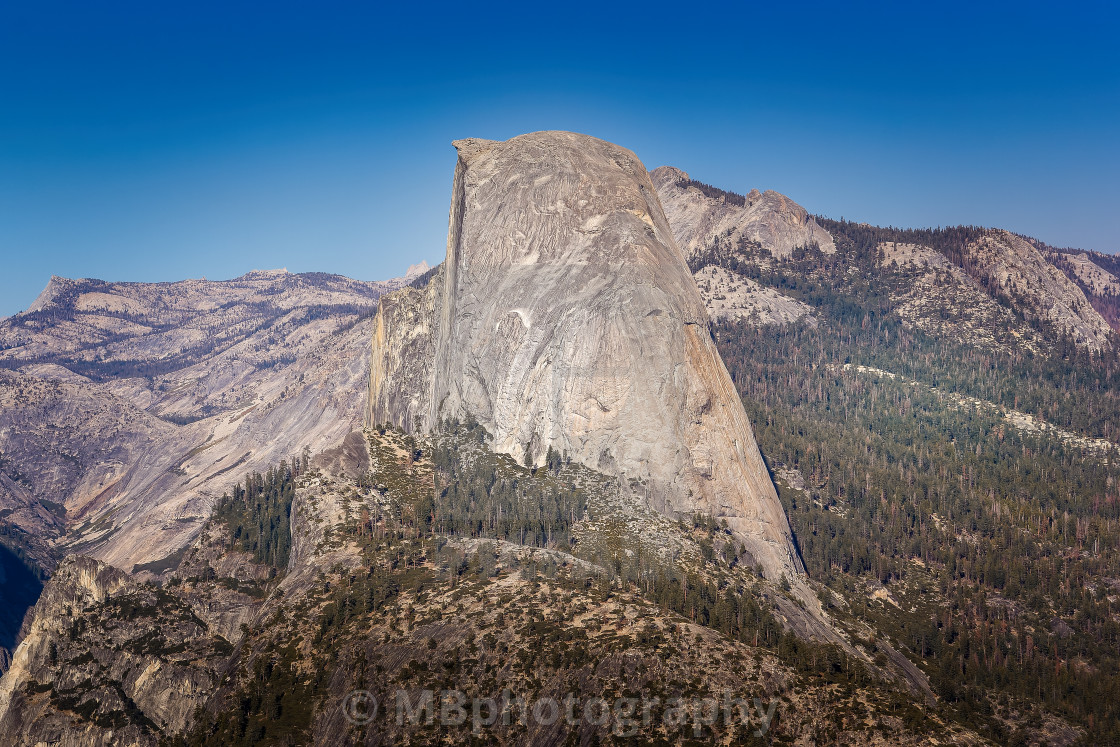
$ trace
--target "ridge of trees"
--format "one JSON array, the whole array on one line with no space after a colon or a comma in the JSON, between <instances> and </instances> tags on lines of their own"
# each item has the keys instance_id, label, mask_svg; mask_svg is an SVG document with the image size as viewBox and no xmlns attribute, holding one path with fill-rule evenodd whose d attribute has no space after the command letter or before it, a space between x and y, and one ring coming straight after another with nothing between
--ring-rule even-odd
<instances>
[{"instance_id":1,"label":"ridge of trees","mask_svg":"<svg viewBox=\"0 0 1120 747\"><path fill-rule=\"evenodd\" d=\"M281 571L287 569L291 548L291 513L296 479L308 466L308 456L294 457L291 463L283 459L277 467L271 467L263 474L255 472L246 475L245 479L234 486L231 493L225 493L212 510L212 519L227 526L235 547L252 555L257 562L272 566Z\"/></svg>"},{"instance_id":2,"label":"ridge of trees","mask_svg":"<svg viewBox=\"0 0 1120 747\"><path fill-rule=\"evenodd\" d=\"M695 188L707 197L725 202L740 207L745 207L749 205L748 199L744 196L740 194L722 189L703 182L686 178L682 179L677 182L678 186L685 189L690 188Z\"/></svg>"}]
</instances>

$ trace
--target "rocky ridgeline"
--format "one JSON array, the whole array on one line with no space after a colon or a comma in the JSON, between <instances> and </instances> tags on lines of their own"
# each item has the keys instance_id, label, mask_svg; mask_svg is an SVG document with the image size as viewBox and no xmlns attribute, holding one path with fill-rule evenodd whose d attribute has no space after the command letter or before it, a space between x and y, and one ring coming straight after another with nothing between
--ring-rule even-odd
<instances>
[{"instance_id":1,"label":"rocky ridgeline","mask_svg":"<svg viewBox=\"0 0 1120 747\"><path fill-rule=\"evenodd\" d=\"M1112 263L1107 256L1057 250L1009 232L995 229L968 230L971 237L947 253L928 245L895 237L908 232L854 224L868 232L880 232L878 265L855 268L864 279L891 286L897 314L908 326L981 346L1036 351L1050 347L1061 337L1094 352L1110 347L1113 326L1120 327L1120 280L1103 265ZM781 325L815 318L785 291L758 284L750 275L780 274L842 287L851 280L842 273L829 275L854 249L849 236L835 237L800 206L777 192L753 190L744 196L694 181L682 170L665 166L650 173L675 237L694 271L712 318ZM819 251L821 268L797 267L793 260L807 249Z\"/></svg>"},{"instance_id":2,"label":"rocky ridgeline","mask_svg":"<svg viewBox=\"0 0 1120 747\"><path fill-rule=\"evenodd\" d=\"M892 300L896 303L895 312L903 323L914 329L919 329L937 338L955 339L980 347L1007 350L1039 350L1046 345L1043 336L1014 312L1009 305L999 303L980 282L963 269L949 261L944 255L926 246L895 241L881 241L878 246L880 256L878 268L885 280L894 286Z\"/></svg>"},{"instance_id":3,"label":"rocky ridgeline","mask_svg":"<svg viewBox=\"0 0 1120 747\"><path fill-rule=\"evenodd\" d=\"M764 246L772 256L779 259L789 258L797 248L814 245L827 255L836 251L832 236L817 224L804 208L778 192L752 190L746 195L739 195L693 182L683 170L663 165L650 174L676 240L688 259L696 258L717 245L731 247L745 243Z\"/></svg>"},{"instance_id":4,"label":"rocky ridgeline","mask_svg":"<svg viewBox=\"0 0 1120 747\"><path fill-rule=\"evenodd\" d=\"M990 280L1001 293L1032 318L1050 325L1060 334L1066 336L1078 345L1095 351L1110 347L1111 327L1093 307L1082 289L1051 263L1035 245L1021 237L1006 231L990 231L968 247L968 256L976 275Z\"/></svg>"}]
</instances>

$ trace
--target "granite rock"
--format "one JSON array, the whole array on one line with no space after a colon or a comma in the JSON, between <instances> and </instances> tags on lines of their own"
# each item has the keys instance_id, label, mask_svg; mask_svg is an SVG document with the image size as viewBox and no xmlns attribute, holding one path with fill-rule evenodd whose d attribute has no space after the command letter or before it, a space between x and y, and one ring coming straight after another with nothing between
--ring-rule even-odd
<instances>
[{"instance_id":1,"label":"granite rock","mask_svg":"<svg viewBox=\"0 0 1120 747\"><path fill-rule=\"evenodd\" d=\"M472 139L455 142L459 157L455 172L446 263L426 295L382 301L381 333L374 340L368 421L431 430L447 419L476 419L494 436L493 448L534 464L543 463L550 448L594 469L619 477L658 511L677 518L702 513L725 521L770 579L803 573L788 524L736 391L709 334L707 312L645 168L632 152L598 139L565 132L541 132L500 142ZM402 323L425 331L406 356L402 351ZM431 362L403 367L401 359L426 360ZM417 414L416 404L422 397L428 409Z\"/></svg>"}]
</instances>

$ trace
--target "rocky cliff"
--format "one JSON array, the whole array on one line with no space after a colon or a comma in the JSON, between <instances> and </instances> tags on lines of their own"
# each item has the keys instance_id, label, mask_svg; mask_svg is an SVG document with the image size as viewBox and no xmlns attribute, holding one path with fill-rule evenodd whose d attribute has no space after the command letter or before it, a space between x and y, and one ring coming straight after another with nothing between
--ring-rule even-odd
<instances>
[{"instance_id":1,"label":"rocky cliff","mask_svg":"<svg viewBox=\"0 0 1120 747\"><path fill-rule=\"evenodd\" d=\"M600 140L570 133L546 131L499 142L472 139L455 142L459 157L455 172L446 263L430 291L383 302L373 354L369 421L393 423L430 430L446 419L477 420L493 435L496 450L539 465L551 449L589 467L624 478L624 484L661 512L682 518L699 512L726 521L770 579L802 572L786 520L739 399L707 331L708 315L646 171L633 153ZM432 366L402 369L400 338L422 328L423 354L408 354L418 362L430 353ZM426 412L416 412L420 398L427 402Z\"/></svg>"},{"instance_id":2,"label":"rocky cliff","mask_svg":"<svg viewBox=\"0 0 1120 747\"><path fill-rule=\"evenodd\" d=\"M434 338L437 305L441 299L445 268L441 265L430 280L385 296L380 300L375 318L367 400L367 424L372 425L388 422L406 424L415 429L425 422L429 411L428 401L434 352Z\"/></svg>"},{"instance_id":3,"label":"rocky cliff","mask_svg":"<svg viewBox=\"0 0 1120 747\"><path fill-rule=\"evenodd\" d=\"M230 548L223 525L196 541L165 587L139 581L135 576L89 557L71 556L62 562L29 616L22 641L0 685L0 745L81 745L156 744L161 736L180 733L191 726L196 707L207 700L221 680L237 642L255 619L276 571L254 563L250 555Z\"/></svg>"},{"instance_id":4,"label":"rocky cliff","mask_svg":"<svg viewBox=\"0 0 1120 747\"><path fill-rule=\"evenodd\" d=\"M6 745L49 743L64 745L148 744L147 733L167 729L178 731L188 725L196 699L210 691L218 677L216 671L231 649L229 642L212 632L181 600L156 588L138 584L121 571L89 558L72 558L63 563L36 606L31 627L0 684L0 732Z\"/></svg>"},{"instance_id":5,"label":"rocky cliff","mask_svg":"<svg viewBox=\"0 0 1120 747\"><path fill-rule=\"evenodd\" d=\"M306 744L428 742L519 744L609 741L618 724L499 725L488 733L393 721L394 691L458 689L485 699L504 692L593 699L635 694L665 703L697 693L774 700L778 712L767 738L784 743L1113 743L1115 661L1107 642L1117 585L1106 561L1116 533L1095 516L1117 482L1111 442L1052 427L1041 415L1057 412L1068 429L1115 425L1113 395L1081 385L1085 412L1068 412L1069 389L1005 419L997 405L953 390L963 370L1027 372L1057 333L1089 346L1102 332L1071 287L1099 305L1114 301L1120 269L1097 255L1064 260L1045 247L986 229L903 231L814 219L781 195L724 193L667 169L650 178L631 152L570 133L537 133L507 142L459 141L446 263L410 268L406 289L329 277L257 272L232 282L147 285L54 279L30 312L0 322L0 490L0 527L47 570L66 552L30 616L0 689L0 744ZM266 469L305 446L315 455L291 472L287 507L260 498L222 502L207 524L213 498L250 469ZM765 416L764 440L813 580L801 574L788 529L738 396ZM739 744L761 723L746 726L638 730L641 738ZM381 699L382 720L356 725L346 695L358 689ZM1008 527L1043 550L1006 563ZM667 220L653 186L703 215ZM0 553L0 599L12 600L8 559ZM0 616L0 634L10 633L19 616ZM712 347L710 322L733 378ZM1033 700L1065 687L1067 700Z\"/></svg>"}]
</instances>

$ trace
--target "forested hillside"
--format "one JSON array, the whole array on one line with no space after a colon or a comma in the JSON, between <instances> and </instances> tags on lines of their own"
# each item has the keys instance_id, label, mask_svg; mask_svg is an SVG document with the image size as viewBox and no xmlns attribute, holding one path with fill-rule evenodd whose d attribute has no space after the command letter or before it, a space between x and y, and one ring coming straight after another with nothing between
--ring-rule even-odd
<instances>
[{"instance_id":1,"label":"forested hillside","mask_svg":"<svg viewBox=\"0 0 1120 747\"><path fill-rule=\"evenodd\" d=\"M1120 741L1120 616L1120 466L1114 442L1120 439L1120 369L1114 352L1095 354L1065 342L1045 352L979 347L929 335L902 324L894 299L907 274L881 272L878 246L884 241L924 243L948 255L971 239L973 229L907 232L823 221L837 239L836 256L804 249L792 261L764 267L732 257L711 257L811 306L821 325L764 326L724 322L713 333L745 403L788 512L810 575L834 589L845 601L830 611L841 619L862 619L893 641L926 671L937 694L975 728L995 728L999 721L1039 726L1050 712L1086 728L1088 744Z\"/></svg>"}]
</instances>

